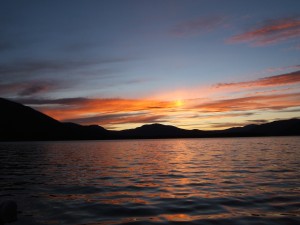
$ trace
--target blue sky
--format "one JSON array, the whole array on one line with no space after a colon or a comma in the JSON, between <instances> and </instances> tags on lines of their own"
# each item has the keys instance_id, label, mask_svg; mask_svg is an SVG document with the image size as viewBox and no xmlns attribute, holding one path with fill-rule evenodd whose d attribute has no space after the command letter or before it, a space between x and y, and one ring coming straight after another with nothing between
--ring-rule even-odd
<instances>
[{"instance_id":1,"label":"blue sky","mask_svg":"<svg viewBox=\"0 0 300 225\"><path fill-rule=\"evenodd\" d=\"M63 121L74 121L84 124L95 123L110 129L123 129L138 126L144 123L160 122L187 128L212 129L247 124L253 121L267 121L299 116L299 94L300 42L300 2L296 0L224 1L220 0L150 1L137 0L84 1L23 1L9 0L0 2L0 22L1 26L0 51L0 95L29 105ZM219 111L209 112L201 106L224 100L234 100L258 95L262 97L274 95L281 97L280 101L264 100L266 107L258 107L261 103L256 98L257 108L243 109L230 106L230 110L219 109ZM129 104L110 108L92 107L91 104L102 104L108 100L117 105L122 101ZM164 102L164 110L153 110L153 105L159 105ZM267 78L274 83L264 83L258 80ZM243 82L250 82L251 88L243 86ZM226 83L239 83L231 86L218 85ZM108 120L100 119L110 117L115 119Z\"/></svg>"}]
</instances>

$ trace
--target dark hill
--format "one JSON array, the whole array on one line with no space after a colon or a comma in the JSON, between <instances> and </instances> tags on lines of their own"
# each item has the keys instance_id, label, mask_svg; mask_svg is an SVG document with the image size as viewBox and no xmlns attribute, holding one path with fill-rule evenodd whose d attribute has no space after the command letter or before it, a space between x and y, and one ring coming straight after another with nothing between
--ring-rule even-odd
<instances>
[{"instance_id":1,"label":"dark hill","mask_svg":"<svg viewBox=\"0 0 300 225\"><path fill-rule=\"evenodd\" d=\"M0 98L0 109L0 134L1 139L17 140L22 139L26 140L29 139L35 139L44 138L51 139L57 137L57 133L61 129L62 125L59 121L54 120L54 119L43 114L29 107L13 102Z\"/></svg>"},{"instance_id":2,"label":"dark hill","mask_svg":"<svg viewBox=\"0 0 300 225\"><path fill-rule=\"evenodd\" d=\"M124 130L119 132L119 135L124 138L176 138L181 138L196 137L200 137L206 133L206 132L198 130L187 130L175 127L176 126L157 124L150 124L148 125L144 125L140 127L133 129Z\"/></svg>"},{"instance_id":3,"label":"dark hill","mask_svg":"<svg viewBox=\"0 0 300 225\"><path fill-rule=\"evenodd\" d=\"M110 137L110 132L101 127L97 126L83 126L76 124L66 123L62 123L50 117L31 108L15 102L0 98L0 140L54 140L87 139L101 139Z\"/></svg>"},{"instance_id":4,"label":"dark hill","mask_svg":"<svg viewBox=\"0 0 300 225\"><path fill-rule=\"evenodd\" d=\"M283 136L300 135L300 119L288 119L290 120L285 120L275 121L268 123L257 125L252 124L244 126L245 127L237 127L224 130L222 131L218 131L219 135L226 136Z\"/></svg>"},{"instance_id":5,"label":"dark hill","mask_svg":"<svg viewBox=\"0 0 300 225\"><path fill-rule=\"evenodd\" d=\"M204 131L195 129L193 130L187 130L178 128L174 126L164 125L160 124L156 124L144 125L138 128L120 131L118 134L120 138L188 138L221 137L235 137L276 136L285 136L300 135L300 119L290 119L286 120L276 121L259 125L252 124L241 127L236 127L224 130L212 131Z\"/></svg>"},{"instance_id":6,"label":"dark hill","mask_svg":"<svg viewBox=\"0 0 300 225\"><path fill-rule=\"evenodd\" d=\"M253 126L249 131L259 136L262 135L275 136L279 136L286 135L284 136L293 135L300 135L300 120L298 119L291 119L287 120L275 121L269 123Z\"/></svg>"}]
</instances>

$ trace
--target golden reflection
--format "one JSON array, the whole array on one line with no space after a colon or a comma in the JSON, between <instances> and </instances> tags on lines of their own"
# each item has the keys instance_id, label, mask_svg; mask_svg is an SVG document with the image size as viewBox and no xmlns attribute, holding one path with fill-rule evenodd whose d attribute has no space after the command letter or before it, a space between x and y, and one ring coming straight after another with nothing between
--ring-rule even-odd
<instances>
[{"instance_id":1,"label":"golden reflection","mask_svg":"<svg viewBox=\"0 0 300 225\"><path fill-rule=\"evenodd\" d=\"M193 215L178 213L180 214L163 214L159 215L159 218L169 221L174 222L187 222L199 220L204 219L212 219L225 218L229 218L230 216L230 214L228 213L212 214L214 215L209 214L197 215Z\"/></svg>"},{"instance_id":2,"label":"golden reflection","mask_svg":"<svg viewBox=\"0 0 300 225\"><path fill-rule=\"evenodd\" d=\"M111 199L103 199L101 200L101 204L107 204L120 205L134 203L149 205L150 203L150 202L145 200L142 198L134 196L129 196L127 197L118 197Z\"/></svg>"},{"instance_id":3,"label":"golden reflection","mask_svg":"<svg viewBox=\"0 0 300 225\"><path fill-rule=\"evenodd\" d=\"M186 214L163 214L165 215L160 215L160 217L162 217L169 221L193 221L195 219L194 216L193 216Z\"/></svg>"}]
</instances>

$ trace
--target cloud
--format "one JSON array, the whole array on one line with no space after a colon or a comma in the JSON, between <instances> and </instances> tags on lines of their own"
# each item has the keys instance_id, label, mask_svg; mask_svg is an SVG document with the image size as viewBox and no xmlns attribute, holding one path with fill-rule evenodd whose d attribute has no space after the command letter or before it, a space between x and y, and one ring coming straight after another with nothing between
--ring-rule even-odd
<instances>
[{"instance_id":1,"label":"cloud","mask_svg":"<svg viewBox=\"0 0 300 225\"><path fill-rule=\"evenodd\" d=\"M18 93L18 95L23 96L30 96L39 93L43 93L49 91L50 89L53 90L55 86L56 85L50 82L42 82L40 83L34 83L29 85L23 90Z\"/></svg>"},{"instance_id":2,"label":"cloud","mask_svg":"<svg viewBox=\"0 0 300 225\"><path fill-rule=\"evenodd\" d=\"M69 119L65 120L65 122L72 122L81 124L85 125L96 124L101 124L102 126L111 127L111 125L121 124L140 123L144 124L145 123L149 123L166 122L166 120L162 119L166 116L164 115L150 115L147 113L133 113L135 114L129 113L116 113L118 114L113 114L99 115L88 117Z\"/></svg>"},{"instance_id":3,"label":"cloud","mask_svg":"<svg viewBox=\"0 0 300 225\"><path fill-rule=\"evenodd\" d=\"M253 119L251 120L247 120L248 122L257 124L262 123L266 123L270 121L263 119Z\"/></svg>"},{"instance_id":4,"label":"cloud","mask_svg":"<svg viewBox=\"0 0 300 225\"><path fill-rule=\"evenodd\" d=\"M172 101L145 100L141 99L106 99L100 98L96 99L82 98L73 98L51 99L20 98L22 99L12 99L15 101L32 106L46 114L59 120L73 120L77 118L84 122L90 119L83 119L90 117L92 120L101 119L97 116L102 115L119 114L126 113L128 118L127 112L131 115L138 113L148 113L149 116L155 116L163 114L167 111L172 111L176 106L176 102ZM145 116L142 118L146 118Z\"/></svg>"},{"instance_id":5,"label":"cloud","mask_svg":"<svg viewBox=\"0 0 300 225\"><path fill-rule=\"evenodd\" d=\"M228 118L243 117L247 117L251 116L255 114L254 112L243 112L241 113L225 113L217 114L219 113L209 114L204 114L200 116L194 117L195 118L212 119L217 119Z\"/></svg>"},{"instance_id":6,"label":"cloud","mask_svg":"<svg viewBox=\"0 0 300 225\"><path fill-rule=\"evenodd\" d=\"M266 21L258 26L249 30L249 31L236 35L232 37L227 41L230 43L234 43L247 42L251 43L256 46L262 46L276 43L290 39L297 38L300 36L300 16L296 16L287 18L271 20Z\"/></svg>"},{"instance_id":7,"label":"cloud","mask_svg":"<svg viewBox=\"0 0 300 225\"><path fill-rule=\"evenodd\" d=\"M140 80L124 80L121 76L117 74L115 69L106 64L121 62L128 59L122 58L103 58L98 60L85 60L81 61L63 60L44 60L42 59L22 60L0 63L0 93L12 96L18 95L21 96L29 96L38 93L44 93L50 91L72 87L75 92L79 87L82 88L105 87L143 82Z\"/></svg>"},{"instance_id":8,"label":"cloud","mask_svg":"<svg viewBox=\"0 0 300 225\"><path fill-rule=\"evenodd\" d=\"M222 130L224 129L236 127L242 127L247 125L250 124L245 122L244 124L243 122L241 123L228 122L228 123L221 122L219 123L209 123L210 127L213 128Z\"/></svg>"},{"instance_id":9,"label":"cloud","mask_svg":"<svg viewBox=\"0 0 300 225\"><path fill-rule=\"evenodd\" d=\"M84 117L73 118L64 120L64 122L70 122L84 124L92 124L97 123L102 124L104 120L105 121L113 121L117 120L121 118L128 117L133 117L138 116L145 115L145 113L116 113L112 114L105 114L92 116Z\"/></svg>"},{"instance_id":10,"label":"cloud","mask_svg":"<svg viewBox=\"0 0 300 225\"><path fill-rule=\"evenodd\" d=\"M213 30L221 26L225 23L226 17L222 16L211 16L207 17L201 17L193 20L187 21L180 23L173 27L170 32L172 35L180 37L183 36L198 35L199 33L208 32Z\"/></svg>"},{"instance_id":11,"label":"cloud","mask_svg":"<svg viewBox=\"0 0 300 225\"><path fill-rule=\"evenodd\" d=\"M78 105L87 103L91 100L87 98L81 98L77 97L79 98L69 98L51 99L40 99L30 98L14 99L14 100L23 104L34 105L72 105Z\"/></svg>"},{"instance_id":12,"label":"cloud","mask_svg":"<svg viewBox=\"0 0 300 225\"><path fill-rule=\"evenodd\" d=\"M80 62L73 62L71 61L67 62L49 61L39 60L36 60L32 61L22 61L14 62L3 64L0 65L0 76L3 75L9 76L16 75L25 75L43 72L54 72L77 68L81 66L84 66L88 64L86 63ZM89 66L91 64L89 63L88 63Z\"/></svg>"},{"instance_id":13,"label":"cloud","mask_svg":"<svg viewBox=\"0 0 300 225\"><path fill-rule=\"evenodd\" d=\"M207 103L200 104L194 107L194 108L199 110L201 112L230 112L239 111L260 110L264 110L268 109L273 110L277 110L286 109L290 107L300 106L300 93L292 93L294 94L271 95L266 95L246 97L230 99L220 100L215 101Z\"/></svg>"},{"instance_id":14,"label":"cloud","mask_svg":"<svg viewBox=\"0 0 300 225\"><path fill-rule=\"evenodd\" d=\"M4 83L0 83L0 94L15 93L20 96L31 96L37 94L48 92L53 90L59 88L60 84L57 82L46 80L44 81L38 81L18 82L8 83L2 82Z\"/></svg>"},{"instance_id":15,"label":"cloud","mask_svg":"<svg viewBox=\"0 0 300 225\"><path fill-rule=\"evenodd\" d=\"M0 76L4 77L19 76L26 76L39 75L43 74L48 73L56 74L62 72L73 72L82 69L86 70L90 72L92 66L97 66L101 65L106 64L121 62L129 60L125 58L103 58L96 60L79 60L75 61L69 60L22 60L0 64ZM102 73L96 73L99 75ZM84 71L80 71L83 73L84 73ZM99 70L99 68L96 69Z\"/></svg>"},{"instance_id":16,"label":"cloud","mask_svg":"<svg viewBox=\"0 0 300 225\"><path fill-rule=\"evenodd\" d=\"M296 112L300 112L300 108L296 108L292 109L283 110L280 112L286 112L291 113Z\"/></svg>"},{"instance_id":17,"label":"cloud","mask_svg":"<svg viewBox=\"0 0 300 225\"><path fill-rule=\"evenodd\" d=\"M256 87L275 86L279 86L293 84L300 83L300 70L293 72L279 75L261 78L256 80L250 81L241 82L229 83L220 83L215 85L215 87L219 88L228 87Z\"/></svg>"}]
</instances>

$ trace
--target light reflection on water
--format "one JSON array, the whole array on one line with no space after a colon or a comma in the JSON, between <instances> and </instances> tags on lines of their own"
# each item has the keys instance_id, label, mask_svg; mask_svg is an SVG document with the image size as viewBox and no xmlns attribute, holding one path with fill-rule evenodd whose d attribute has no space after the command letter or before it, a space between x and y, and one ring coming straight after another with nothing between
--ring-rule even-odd
<instances>
[{"instance_id":1,"label":"light reflection on water","mask_svg":"<svg viewBox=\"0 0 300 225\"><path fill-rule=\"evenodd\" d=\"M18 202L21 211L18 221L12 224L82 224L95 225L106 224L176 224L180 222L187 224L296 224L300 222L300 183L299 179L300 153L300 137L276 137L270 138L187 139L165 140L96 141L50 142L0 143L0 199L13 199Z\"/></svg>"}]
</instances>

